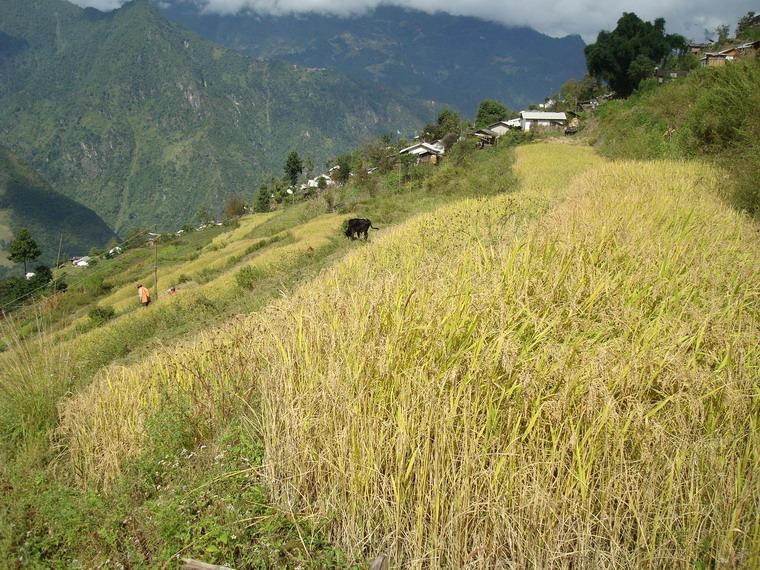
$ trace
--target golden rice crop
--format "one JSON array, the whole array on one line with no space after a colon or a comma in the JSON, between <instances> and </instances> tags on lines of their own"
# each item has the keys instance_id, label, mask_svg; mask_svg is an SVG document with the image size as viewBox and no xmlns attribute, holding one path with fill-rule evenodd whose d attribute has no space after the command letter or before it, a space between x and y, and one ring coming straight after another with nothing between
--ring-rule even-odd
<instances>
[{"instance_id":1,"label":"golden rice crop","mask_svg":"<svg viewBox=\"0 0 760 570\"><path fill-rule=\"evenodd\" d=\"M696 163L660 162L602 163L586 149L565 145L533 145L519 149L516 168L524 186L519 193L483 200L467 200L419 217L350 256L297 293L191 347L127 370L114 370L64 407L60 436L84 482L102 483L117 474L121 461L145 446L142 424L175 387L193 395L206 390L209 403L234 393L261 400L258 422L265 443L267 475L273 497L296 511L325 520L332 539L357 558L383 549L397 564L412 568L512 568L753 567L760 563L760 482L757 477L760 448L760 244L757 226L716 199L717 173Z\"/></svg>"}]
</instances>

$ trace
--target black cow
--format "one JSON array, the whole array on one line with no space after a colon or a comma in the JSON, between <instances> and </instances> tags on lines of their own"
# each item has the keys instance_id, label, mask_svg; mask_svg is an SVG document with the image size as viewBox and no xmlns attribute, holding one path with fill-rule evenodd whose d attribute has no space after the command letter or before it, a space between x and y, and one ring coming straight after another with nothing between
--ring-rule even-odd
<instances>
[{"instance_id":1,"label":"black cow","mask_svg":"<svg viewBox=\"0 0 760 570\"><path fill-rule=\"evenodd\" d=\"M363 234L366 241L368 238L368 233L369 229L380 229L373 226L371 221L369 219L361 218L348 219L345 234L346 236L353 240Z\"/></svg>"}]
</instances>

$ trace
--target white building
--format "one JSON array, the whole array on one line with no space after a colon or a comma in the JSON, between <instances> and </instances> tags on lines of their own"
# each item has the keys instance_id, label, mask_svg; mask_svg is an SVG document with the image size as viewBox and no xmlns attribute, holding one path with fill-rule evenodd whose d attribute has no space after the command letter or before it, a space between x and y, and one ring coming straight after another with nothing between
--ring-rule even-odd
<instances>
[{"instance_id":1,"label":"white building","mask_svg":"<svg viewBox=\"0 0 760 570\"><path fill-rule=\"evenodd\" d=\"M445 147L441 141L437 141L433 143L420 142L405 148L400 151L399 154L409 154L417 158L418 163L431 163L436 164L445 153Z\"/></svg>"},{"instance_id":2,"label":"white building","mask_svg":"<svg viewBox=\"0 0 760 570\"><path fill-rule=\"evenodd\" d=\"M318 188L320 179L323 179L325 182L325 187L330 187L335 186L335 182L330 176L325 174L322 174L310 180L300 186L300 190L304 190L309 189ZM335 171L334 167L331 171Z\"/></svg>"},{"instance_id":3,"label":"white building","mask_svg":"<svg viewBox=\"0 0 760 570\"><path fill-rule=\"evenodd\" d=\"M89 256L85 256L81 257L72 259L72 262L74 266L79 267L89 267L91 259Z\"/></svg>"},{"instance_id":4,"label":"white building","mask_svg":"<svg viewBox=\"0 0 760 570\"><path fill-rule=\"evenodd\" d=\"M533 129L556 130L563 129L567 123L567 114L563 112L527 111L521 111L520 116L521 127L523 131L529 131Z\"/></svg>"},{"instance_id":5,"label":"white building","mask_svg":"<svg viewBox=\"0 0 760 570\"><path fill-rule=\"evenodd\" d=\"M499 121L488 126L487 125L487 129L495 133L499 137L503 135L510 130L521 129L521 119L511 119L509 120L505 120Z\"/></svg>"}]
</instances>

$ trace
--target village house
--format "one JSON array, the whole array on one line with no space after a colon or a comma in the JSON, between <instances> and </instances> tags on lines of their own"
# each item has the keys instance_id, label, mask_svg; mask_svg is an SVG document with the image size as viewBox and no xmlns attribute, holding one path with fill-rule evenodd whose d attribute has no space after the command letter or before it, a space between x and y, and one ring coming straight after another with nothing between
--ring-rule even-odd
<instances>
[{"instance_id":1,"label":"village house","mask_svg":"<svg viewBox=\"0 0 760 570\"><path fill-rule=\"evenodd\" d=\"M688 76L690 72L687 70L676 70L662 69L658 67L655 69L654 76L657 82L661 84L671 81L675 79L682 78Z\"/></svg>"},{"instance_id":2,"label":"village house","mask_svg":"<svg viewBox=\"0 0 760 570\"><path fill-rule=\"evenodd\" d=\"M71 260L72 265L79 267L87 267L90 265L91 257L89 256L84 256L82 257L73 257Z\"/></svg>"},{"instance_id":3,"label":"village house","mask_svg":"<svg viewBox=\"0 0 760 570\"><path fill-rule=\"evenodd\" d=\"M325 181L325 186L330 187L335 185L335 183L330 176L325 174L322 174L312 179L309 179L306 183L301 185L300 189L304 190L312 188L319 188L319 182L321 179Z\"/></svg>"},{"instance_id":4,"label":"village house","mask_svg":"<svg viewBox=\"0 0 760 570\"><path fill-rule=\"evenodd\" d=\"M498 139L500 135L496 132L487 128L482 128L475 131L471 134L479 140L479 147L482 148L487 145L496 145Z\"/></svg>"},{"instance_id":5,"label":"village house","mask_svg":"<svg viewBox=\"0 0 760 570\"><path fill-rule=\"evenodd\" d=\"M519 129L521 128L520 119L512 119L506 120L499 121L487 126L487 130L491 131L499 137L504 135L510 130Z\"/></svg>"},{"instance_id":6,"label":"village house","mask_svg":"<svg viewBox=\"0 0 760 570\"><path fill-rule=\"evenodd\" d=\"M687 47L690 54L697 56L699 55L709 48L711 44L709 43L690 43Z\"/></svg>"},{"instance_id":7,"label":"village house","mask_svg":"<svg viewBox=\"0 0 760 570\"><path fill-rule=\"evenodd\" d=\"M437 141L434 143L430 143L420 142L405 148L399 152L400 155L409 154L417 158L417 164L438 164L442 159L446 149L441 141Z\"/></svg>"},{"instance_id":8,"label":"village house","mask_svg":"<svg viewBox=\"0 0 760 570\"><path fill-rule=\"evenodd\" d=\"M714 53L710 52L704 53L700 61L701 67L709 67L725 65L728 62L734 61L738 59L749 58L755 57L760 49L760 40L748 42Z\"/></svg>"},{"instance_id":9,"label":"village house","mask_svg":"<svg viewBox=\"0 0 760 570\"><path fill-rule=\"evenodd\" d=\"M567 124L568 119L565 112L526 111L521 111L520 116L522 131L527 132L533 130L563 130Z\"/></svg>"}]
</instances>

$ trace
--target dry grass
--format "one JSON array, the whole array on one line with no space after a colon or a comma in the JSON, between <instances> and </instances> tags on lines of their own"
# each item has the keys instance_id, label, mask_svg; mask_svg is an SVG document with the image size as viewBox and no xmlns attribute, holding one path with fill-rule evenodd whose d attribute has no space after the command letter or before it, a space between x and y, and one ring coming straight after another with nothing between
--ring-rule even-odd
<instances>
[{"instance_id":1,"label":"dry grass","mask_svg":"<svg viewBox=\"0 0 760 570\"><path fill-rule=\"evenodd\" d=\"M518 194L462 202L419 217L347 257L345 261L293 295L190 346L129 369L111 370L89 389L65 404L59 436L84 484L106 484L117 475L122 461L146 446L143 422L166 401L186 401L194 416L222 422L233 394L261 404L254 419L265 442L269 484L275 497L298 512L326 520L332 539L356 557L382 549L407 568L511 568L756 567L760 562L760 481L756 478L760 449L760 247L757 225L719 203L715 172L696 164L661 162L604 164L586 149L565 145L534 145L519 149L517 167L524 188Z\"/></svg>"}]
</instances>

